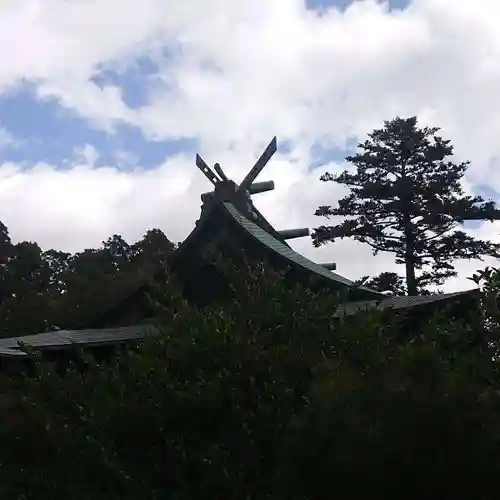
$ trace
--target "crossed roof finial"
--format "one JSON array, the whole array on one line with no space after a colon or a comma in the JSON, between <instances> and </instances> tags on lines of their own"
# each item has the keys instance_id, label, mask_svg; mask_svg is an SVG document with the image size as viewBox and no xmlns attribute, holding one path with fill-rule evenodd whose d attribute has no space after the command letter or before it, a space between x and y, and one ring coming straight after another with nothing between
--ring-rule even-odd
<instances>
[{"instance_id":1,"label":"crossed roof finial","mask_svg":"<svg viewBox=\"0 0 500 500\"><path fill-rule=\"evenodd\" d=\"M228 179L221 167L219 163L215 163L213 170L206 163L198 153L196 157L196 164L198 167L215 187L215 192L225 190L227 196L232 192L237 195L246 191L250 194L256 194L274 189L274 183L271 181L259 183L254 183L254 181L267 164L277 149L277 138L274 137L250 171L239 185ZM202 200L206 200L211 193L203 193Z\"/></svg>"}]
</instances>

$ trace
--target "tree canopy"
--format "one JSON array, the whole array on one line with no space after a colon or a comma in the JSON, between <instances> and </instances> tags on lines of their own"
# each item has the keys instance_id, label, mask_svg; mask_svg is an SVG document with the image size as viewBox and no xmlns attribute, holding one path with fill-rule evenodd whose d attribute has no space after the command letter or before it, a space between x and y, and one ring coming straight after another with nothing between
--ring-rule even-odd
<instances>
[{"instance_id":1,"label":"tree canopy","mask_svg":"<svg viewBox=\"0 0 500 500\"><path fill-rule=\"evenodd\" d=\"M365 286L380 292L389 292L393 295L398 296L402 296L407 295L407 290L405 284L404 279L396 273L392 272L383 272L378 275L370 278L369 276L364 276L355 282L359 285Z\"/></svg>"},{"instance_id":2,"label":"tree canopy","mask_svg":"<svg viewBox=\"0 0 500 500\"><path fill-rule=\"evenodd\" d=\"M121 288L139 275L142 269L164 267L167 257L175 247L160 229L148 230L142 239L133 244L129 244L119 235L114 235L102 243L101 248L89 249L73 254L53 249L43 250L35 242L26 242L12 243L6 226L0 223L0 336L19 335L38 333L59 328L77 328L100 310Z\"/></svg>"}]
</instances>

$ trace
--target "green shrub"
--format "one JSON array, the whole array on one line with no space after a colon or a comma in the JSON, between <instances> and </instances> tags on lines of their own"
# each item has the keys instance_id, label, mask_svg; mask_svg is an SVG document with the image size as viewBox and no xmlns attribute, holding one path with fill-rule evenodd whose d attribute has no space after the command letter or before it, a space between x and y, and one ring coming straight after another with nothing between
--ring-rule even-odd
<instances>
[{"instance_id":1,"label":"green shrub","mask_svg":"<svg viewBox=\"0 0 500 500\"><path fill-rule=\"evenodd\" d=\"M359 498L451 499L487 498L494 490L500 470L500 405L498 367L477 350L466 355L462 350L445 349L435 341L424 340L396 346L374 355L362 368L348 356L333 356L322 364L311 391L310 404L298 418L291 422L288 439L283 449L283 461L280 467L284 474L279 483L285 487L284 498ZM462 334L450 325L448 333Z\"/></svg>"},{"instance_id":2,"label":"green shrub","mask_svg":"<svg viewBox=\"0 0 500 500\"><path fill-rule=\"evenodd\" d=\"M124 351L115 361L103 366L86 356L86 370L70 369L62 378L53 364L37 362L37 375L22 382L28 419L22 430L4 432L0 474L1 498L98 500L129 499L281 499L351 498L355 492L374 497L429 498L437 491L440 498L485 497L492 478L500 471L497 367L490 354L473 346L463 347L475 334L441 316L427 326L425 330L402 336L400 320L387 314L362 314L339 320L332 319L340 297L325 298L283 280L283 276L260 265L241 270L226 267L234 293L233 302L200 310L184 302L171 283L166 283L155 299L169 298L158 321L163 335L147 338L139 349Z\"/></svg>"}]
</instances>

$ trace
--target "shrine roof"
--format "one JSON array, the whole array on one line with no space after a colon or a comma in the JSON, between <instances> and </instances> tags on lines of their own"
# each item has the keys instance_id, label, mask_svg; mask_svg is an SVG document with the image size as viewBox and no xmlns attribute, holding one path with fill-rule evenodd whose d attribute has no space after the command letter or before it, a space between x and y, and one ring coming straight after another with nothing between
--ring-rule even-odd
<instances>
[{"instance_id":1,"label":"shrine roof","mask_svg":"<svg viewBox=\"0 0 500 500\"><path fill-rule=\"evenodd\" d=\"M471 289L463 291L448 293L426 295L408 296L402 296L386 297L380 300L357 301L345 303L340 305L334 315L340 317L344 315L350 315L369 310L377 310L381 311L390 309L393 310L407 309L439 302L449 301L466 297L472 297L479 294L479 289Z\"/></svg>"},{"instance_id":2,"label":"shrine roof","mask_svg":"<svg viewBox=\"0 0 500 500\"><path fill-rule=\"evenodd\" d=\"M73 345L98 346L113 345L134 340L141 340L149 331L152 334L158 333L158 329L151 325L134 325L125 327L96 329L74 330L60 330L30 335L14 337L9 337L0 339L0 356L21 356L26 354L21 349L21 343L33 348L43 350L64 348Z\"/></svg>"},{"instance_id":3,"label":"shrine roof","mask_svg":"<svg viewBox=\"0 0 500 500\"><path fill-rule=\"evenodd\" d=\"M385 297L384 295L367 287L358 287L357 284L351 280L331 271L296 252L289 246L276 238L270 234L257 224L243 215L230 203L224 202L223 205L228 214L234 219L241 228L265 246L270 250L277 253L285 259L289 261L291 266L298 266L303 269L345 287L357 287L361 290L372 294L374 298L381 297Z\"/></svg>"}]
</instances>

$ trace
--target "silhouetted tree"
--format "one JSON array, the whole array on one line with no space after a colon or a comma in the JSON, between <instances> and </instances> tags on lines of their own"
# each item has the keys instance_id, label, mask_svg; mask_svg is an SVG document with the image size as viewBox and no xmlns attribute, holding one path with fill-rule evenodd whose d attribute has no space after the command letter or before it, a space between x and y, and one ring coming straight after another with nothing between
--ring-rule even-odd
<instances>
[{"instance_id":1,"label":"silhouetted tree","mask_svg":"<svg viewBox=\"0 0 500 500\"><path fill-rule=\"evenodd\" d=\"M153 261L161 264L165 264L168 258L175 248L175 246L160 229L153 229L147 231L141 240L134 244L133 247L135 253L138 261L142 262L147 261Z\"/></svg>"},{"instance_id":2,"label":"silhouetted tree","mask_svg":"<svg viewBox=\"0 0 500 500\"><path fill-rule=\"evenodd\" d=\"M500 218L500 212L493 201L485 201L482 197L465 195L460 181L469 167L469 162L454 163L448 159L453 153L453 147L448 140L436 135L440 128L418 127L416 116L406 119L398 117L391 121L386 121L383 128L374 130L366 141L357 145L362 151L346 159L358 169L353 174L346 170L336 176L326 172L320 179L326 182L332 181L348 186L352 192L338 202L338 207L320 206L314 214L327 218L340 216L346 218L337 225L321 226L315 229L312 236L314 245L318 246L341 238L348 237L370 245L375 255L379 252L394 252L396 263L405 265L407 290L409 295L417 294L419 288L432 284L442 284L445 279L456 275L453 264L455 259L476 259L486 255L499 255L500 245L487 241L478 240L457 229L466 219L493 220Z\"/></svg>"},{"instance_id":3,"label":"silhouetted tree","mask_svg":"<svg viewBox=\"0 0 500 500\"><path fill-rule=\"evenodd\" d=\"M36 333L46 330L50 325L51 296L49 291L50 283L50 271L43 257L43 253L38 244L31 242L20 242L12 246L9 258L4 270L2 281L3 293L1 326L2 334L19 334Z\"/></svg>"},{"instance_id":4,"label":"silhouetted tree","mask_svg":"<svg viewBox=\"0 0 500 500\"><path fill-rule=\"evenodd\" d=\"M67 276L70 264L71 254L53 249L44 252L42 257L49 272L48 287L48 293L55 299L67 291Z\"/></svg>"},{"instance_id":5,"label":"silhouetted tree","mask_svg":"<svg viewBox=\"0 0 500 500\"><path fill-rule=\"evenodd\" d=\"M12 246L10 237L8 231L7 227L0 221L0 304L2 303L8 293L6 287L7 264L12 251Z\"/></svg>"},{"instance_id":6,"label":"silhouetted tree","mask_svg":"<svg viewBox=\"0 0 500 500\"><path fill-rule=\"evenodd\" d=\"M111 264L114 269L112 273L115 276L129 264L133 254L132 246L125 241L122 236L115 234L107 240L103 242L103 253L109 255Z\"/></svg>"},{"instance_id":7,"label":"silhouetted tree","mask_svg":"<svg viewBox=\"0 0 500 500\"><path fill-rule=\"evenodd\" d=\"M407 294L404 278L393 272L383 272L378 275L371 278L369 276L365 276L358 280L356 283L373 289L377 291L384 292L390 291L392 295L399 296L403 296Z\"/></svg>"},{"instance_id":8,"label":"silhouetted tree","mask_svg":"<svg viewBox=\"0 0 500 500\"><path fill-rule=\"evenodd\" d=\"M11 245L11 241L7 227L0 221L0 265L5 263L10 252Z\"/></svg>"}]
</instances>

